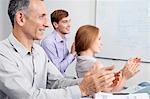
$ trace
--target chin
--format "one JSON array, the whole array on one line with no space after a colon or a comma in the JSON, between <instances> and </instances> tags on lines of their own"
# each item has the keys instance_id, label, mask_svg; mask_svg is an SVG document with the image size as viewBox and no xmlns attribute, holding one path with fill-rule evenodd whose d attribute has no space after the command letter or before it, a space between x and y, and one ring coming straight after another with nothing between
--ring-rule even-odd
<instances>
[{"instance_id":1,"label":"chin","mask_svg":"<svg viewBox=\"0 0 150 99\"><path fill-rule=\"evenodd\" d=\"M39 34L35 37L39 40L43 39L44 36L43 33L41 33Z\"/></svg>"},{"instance_id":2,"label":"chin","mask_svg":"<svg viewBox=\"0 0 150 99\"><path fill-rule=\"evenodd\" d=\"M39 37L38 40L42 40L43 39L43 35L42 37Z\"/></svg>"},{"instance_id":3,"label":"chin","mask_svg":"<svg viewBox=\"0 0 150 99\"><path fill-rule=\"evenodd\" d=\"M64 33L65 35L70 33L67 32Z\"/></svg>"},{"instance_id":4,"label":"chin","mask_svg":"<svg viewBox=\"0 0 150 99\"><path fill-rule=\"evenodd\" d=\"M100 49L96 51L96 53L100 53L102 51Z\"/></svg>"},{"instance_id":5,"label":"chin","mask_svg":"<svg viewBox=\"0 0 150 99\"><path fill-rule=\"evenodd\" d=\"M36 40L42 40L43 38L43 36L39 36L34 39Z\"/></svg>"},{"instance_id":6,"label":"chin","mask_svg":"<svg viewBox=\"0 0 150 99\"><path fill-rule=\"evenodd\" d=\"M100 53L100 51L96 51L96 53Z\"/></svg>"},{"instance_id":7,"label":"chin","mask_svg":"<svg viewBox=\"0 0 150 99\"><path fill-rule=\"evenodd\" d=\"M67 34L68 34L71 32L69 31L64 32Z\"/></svg>"}]
</instances>

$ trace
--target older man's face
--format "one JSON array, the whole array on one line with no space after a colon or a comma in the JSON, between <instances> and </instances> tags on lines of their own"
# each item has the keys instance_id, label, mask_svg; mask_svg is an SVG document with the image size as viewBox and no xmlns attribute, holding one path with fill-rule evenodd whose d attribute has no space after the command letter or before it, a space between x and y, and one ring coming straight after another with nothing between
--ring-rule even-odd
<instances>
[{"instance_id":1,"label":"older man's face","mask_svg":"<svg viewBox=\"0 0 150 99\"><path fill-rule=\"evenodd\" d=\"M36 0L30 0L30 4L28 10L28 14L26 20L26 24L25 22L24 29L26 31L24 31L27 35L28 38L34 40L41 40L43 37L43 33L45 30L47 26L48 28L48 23L47 12L46 8L44 4L44 1Z\"/></svg>"}]
</instances>

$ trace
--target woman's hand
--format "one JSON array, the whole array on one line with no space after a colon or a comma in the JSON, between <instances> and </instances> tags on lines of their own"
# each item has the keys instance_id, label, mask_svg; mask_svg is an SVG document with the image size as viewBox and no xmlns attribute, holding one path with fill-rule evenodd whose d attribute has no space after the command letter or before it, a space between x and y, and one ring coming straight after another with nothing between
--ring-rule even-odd
<instances>
[{"instance_id":1,"label":"woman's hand","mask_svg":"<svg viewBox=\"0 0 150 99\"><path fill-rule=\"evenodd\" d=\"M102 64L97 63L93 64L92 68L86 73L82 82L84 82L80 84L81 93L82 91L83 93L83 95L94 95L92 94L99 92L99 91L106 92L110 92L113 88L112 86L113 82L114 78L115 80L114 73L112 72L114 68L114 65L107 67L102 67Z\"/></svg>"},{"instance_id":2,"label":"woman's hand","mask_svg":"<svg viewBox=\"0 0 150 99\"><path fill-rule=\"evenodd\" d=\"M139 67L141 59L142 58L136 57L134 58L130 58L127 63L126 63L124 67L121 71L122 71L122 77L127 80L134 76L138 71L139 73Z\"/></svg>"}]
</instances>

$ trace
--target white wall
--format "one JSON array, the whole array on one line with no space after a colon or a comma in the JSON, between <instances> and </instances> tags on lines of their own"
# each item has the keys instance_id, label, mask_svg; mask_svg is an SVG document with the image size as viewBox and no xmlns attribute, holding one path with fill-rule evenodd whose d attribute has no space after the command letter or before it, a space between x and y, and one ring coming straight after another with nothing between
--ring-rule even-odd
<instances>
[{"instance_id":1,"label":"white wall","mask_svg":"<svg viewBox=\"0 0 150 99\"><path fill-rule=\"evenodd\" d=\"M8 17L7 11L8 5L9 0L0 0L0 40L2 40L7 37L10 33L11 31L11 25L10 21Z\"/></svg>"}]
</instances>

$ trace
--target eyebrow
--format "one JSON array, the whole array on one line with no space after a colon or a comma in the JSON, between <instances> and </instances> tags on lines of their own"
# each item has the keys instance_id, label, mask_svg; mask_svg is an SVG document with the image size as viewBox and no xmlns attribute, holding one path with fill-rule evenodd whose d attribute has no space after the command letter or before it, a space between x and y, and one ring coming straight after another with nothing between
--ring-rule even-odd
<instances>
[{"instance_id":1,"label":"eyebrow","mask_svg":"<svg viewBox=\"0 0 150 99\"><path fill-rule=\"evenodd\" d=\"M71 19L67 20L68 19L64 19L63 21L62 19L62 22L69 21L71 21Z\"/></svg>"}]
</instances>

